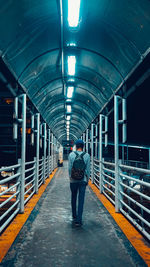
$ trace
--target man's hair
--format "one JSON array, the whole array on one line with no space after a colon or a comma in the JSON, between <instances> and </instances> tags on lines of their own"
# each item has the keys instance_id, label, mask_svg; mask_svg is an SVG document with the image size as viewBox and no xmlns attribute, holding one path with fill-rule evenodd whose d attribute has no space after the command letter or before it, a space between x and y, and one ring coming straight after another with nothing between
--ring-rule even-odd
<instances>
[{"instance_id":1,"label":"man's hair","mask_svg":"<svg viewBox=\"0 0 150 267\"><path fill-rule=\"evenodd\" d=\"M79 148L83 149L84 145L85 144L78 143L80 144L76 144L76 149L80 149Z\"/></svg>"},{"instance_id":2,"label":"man's hair","mask_svg":"<svg viewBox=\"0 0 150 267\"><path fill-rule=\"evenodd\" d=\"M84 145L84 144L83 140L79 139L78 139L75 144L76 144L76 149L80 149L79 148L83 149Z\"/></svg>"}]
</instances>

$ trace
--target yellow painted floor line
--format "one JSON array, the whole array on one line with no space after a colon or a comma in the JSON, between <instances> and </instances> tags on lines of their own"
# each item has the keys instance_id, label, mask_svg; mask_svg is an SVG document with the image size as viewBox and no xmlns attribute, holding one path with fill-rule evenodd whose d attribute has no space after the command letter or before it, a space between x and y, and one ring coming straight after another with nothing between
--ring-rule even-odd
<instances>
[{"instance_id":1,"label":"yellow painted floor line","mask_svg":"<svg viewBox=\"0 0 150 267\"><path fill-rule=\"evenodd\" d=\"M30 201L26 204L24 214L18 214L12 222L6 229L2 234L0 237L0 264L7 253L9 249L13 243L20 231L23 226L27 220L32 211L42 195L48 185L54 176L57 170L56 168L53 173L45 180L45 184L42 185L39 189L38 194L34 194Z\"/></svg>"},{"instance_id":2,"label":"yellow painted floor line","mask_svg":"<svg viewBox=\"0 0 150 267\"><path fill-rule=\"evenodd\" d=\"M149 267L150 265L150 245L146 242L144 238L132 225L121 213L116 213L115 210L114 206L112 205L110 201L108 201L106 197L102 194L100 194L99 189L93 184L89 180L89 184L94 193L96 194L98 198L102 203L114 219L123 232L126 236L130 242L136 250L146 263Z\"/></svg>"}]
</instances>

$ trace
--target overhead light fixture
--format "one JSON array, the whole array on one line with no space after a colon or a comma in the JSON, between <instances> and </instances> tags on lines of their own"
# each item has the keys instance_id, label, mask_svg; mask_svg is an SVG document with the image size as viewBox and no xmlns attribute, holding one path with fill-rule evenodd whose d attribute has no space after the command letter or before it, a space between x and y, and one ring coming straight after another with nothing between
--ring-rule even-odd
<instances>
[{"instance_id":1,"label":"overhead light fixture","mask_svg":"<svg viewBox=\"0 0 150 267\"><path fill-rule=\"evenodd\" d=\"M79 18L80 4L80 0L68 0L68 22L70 27L77 27L79 22Z\"/></svg>"},{"instance_id":2,"label":"overhead light fixture","mask_svg":"<svg viewBox=\"0 0 150 267\"><path fill-rule=\"evenodd\" d=\"M68 120L72 119L71 118L71 116L69 115L65 118Z\"/></svg>"},{"instance_id":3,"label":"overhead light fixture","mask_svg":"<svg viewBox=\"0 0 150 267\"><path fill-rule=\"evenodd\" d=\"M71 78L70 78L69 77L68 82L72 82L70 83L75 82L75 79Z\"/></svg>"},{"instance_id":4,"label":"overhead light fixture","mask_svg":"<svg viewBox=\"0 0 150 267\"><path fill-rule=\"evenodd\" d=\"M66 125L66 128L69 129L69 125Z\"/></svg>"},{"instance_id":5,"label":"overhead light fixture","mask_svg":"<svg viewBox=\"0 0 150 267\"><path fill-rule=\"evenodd\" d=\"M75 75L75 68L76 60L75 56L68 56L68 75L73 75L71 76Z\"/></svg>"},{"instance_id":6,"label":"overhead light fixture","mask_svg":"<svg viewBox=\"0 0 150 267\"><path fill-rule=\"evenodd\" d=\"M74 87L73 86L69 86L67 92L67 96L68 98L72 98L73 93L74 89Z\"/></svg>"},{"instance_id":7,"label":"overhead light fixture","mask_svg":"<svg viewBox=\"0 0 150 267\"><path fill-rule=\"evenodd\" d=\"M70 113L71 111L71 105L67 105L67 112Z\"/></svg>"},{"instance_id":8,"label":"overhead light fixture","mask_svg":"<svg viewBox=\"0 0 150 267\"><path fill-rule=\"evenodd\" d=\"M75 47L77 45L74 43L68 43L67 46L70 46Z\"/></svg>"}]
</instances>

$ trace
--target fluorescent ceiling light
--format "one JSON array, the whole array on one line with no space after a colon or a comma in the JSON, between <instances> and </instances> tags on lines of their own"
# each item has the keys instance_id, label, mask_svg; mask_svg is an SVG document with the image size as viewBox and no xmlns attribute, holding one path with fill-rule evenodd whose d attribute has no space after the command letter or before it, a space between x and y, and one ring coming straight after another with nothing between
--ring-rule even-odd
<instances>
[{"instance_id":1,"label":"fluorescent ceiling light","mask_svg":"<svg viewBox=\"0 0 150 267\"><path fill-rule=\"evenodd\" d=\"M75 56L68 56L68 74L71 75L75 75L75 68L76 60Z\"/></svg>"},{"instance_id":2,"label":"fluorescent ceiling light","mask_svg":"<svg viewBox=\"0 0 150 267\"><path fill-rule=\"evenodd\" d=\"M80 0L68 0L68 22L70 27L77 27L79 22L79 16L80 4Z\"/></svg>"},{"instance_id":3,"label":"fluorescent ceiling light","mask_svg":"<svg viewBox=\"0 0 150 267\"><path fill-rule=\"evenodd\" d=\"M71 78L70 79L69 77L68 82L75 82L75 79Z\"/></svg>"},{"instance_id":4,"label":"fluorescent ceiling light","mask_svg":"<svg viewBox=\"0 0 150 267\"><path fill-rule=\"evenodd\" d=\"M67 105L67 112L71 112L71 105Z\"/></svg>"},{"instance_id":5,"label":"fluorescent ceiling light","mask_svg":"<svg viewBox=\"0 0 150 267\"><path fill-rule=\"evenodd\" d=\"M69 125L70 123L70 121L66 121L66 124Z\"/></svg>"},{"instance_id":6,"label":"fluorescent ceiling light","mask_svg":"<svg viewBox=\"0 0 150 267\"><path fill-rule=\"evenodd\" d=\"M69 114L67 117L67 120L70 120L71 118L71 116Z\"/></svg>"},{"instance_id":7,"label":"fluorescent ceiling light","mask_svg":"<svg viewBox=\"0 0 150 267\"><path fill-rule=\"evenodd\" d=\"M67 96L68 98L72 98L73 93L74 89L74 87L73 86L69 86L67 92Z\"/></svg>"},{"instance_id":8,"label":"fluorescent ceiling light","mask_svg":"<svg viewBox=\"0 0 150 267\"><path fill-rule=\"evenodd\" d=\"M74 43L68 43L67 46L71 46L75 47L77 45Z\"/></svg>"},{"instance_id":9,"label":"fluorescent ceiling light","mask_svg":"<svg viewBox=\"0 0 150 267\"><path fill-rule=\"evenodd\" d=\"M67 125L66 128L69 129L69 125Z\"/></svg>"}]
</instances>

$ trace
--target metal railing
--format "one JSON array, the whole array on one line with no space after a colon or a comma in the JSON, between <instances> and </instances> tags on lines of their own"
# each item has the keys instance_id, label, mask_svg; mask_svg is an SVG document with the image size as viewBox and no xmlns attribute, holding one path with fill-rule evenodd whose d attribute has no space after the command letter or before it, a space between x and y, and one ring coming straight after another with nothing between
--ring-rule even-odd
<instances>
[{"instance_id":1,"label":"metal railing","mask_svg":"<svg viewBox=\"0 0 150 267\"><path fill-rule=\"evenodd\" d=\"M150 241L150 170L134 167L123 165L121 164L119 165L120 169L120 211L139 229Z\"/></svg>"},{"instance_id":2,"label":"metal railing","mask_svg":"<svg viewBox=\"0 0 150 267\"><path fill-rule=\"evenodd\" d=\"M52 156L47 156L44 161L44 157L39 159L38 170L38 176L37 173L37 161L35 157L33 161L25 162L25 169L24 190L21 190L21 177L22 171L21 173L22 167L20 158L17 165L10 166L0 168L1 179L0 180L0 233L5 229L12 220L20 211L21 214L21 199L23 199L23 204L26 205L26 204L36 192L36 181L38 185L38 188L44 183L46 178L48 178L52 171L51 166ZM54 165L56 168L56 161ZM23 191L25 194L21 195ZM43 176L45 172L45 177Z\"/></svg>"},{"instance_id":3,"label":"metal railing","mask_svg":"<svg viewBox=\"0 0 150 267\"><path fill-rule=\"evenodd\" d=\"M25 188L24 193L24 204L26 204L31 197L32 197L35 192L35 187L36 171L36 159L33 160L35 161L27 162L25 164L25 181L24 190Z\"/></svg>"},{"instance_id":4,"label":"metal railing","mask_svg":"<svg viewBox=\"0 0 150 267\"><path fill-rule=\"evenodd\" d=\"M102 191L105 196L115 205L115 164L110 162L103 161L102 164L102 184L103 188Z\"/></svg>"},{"instance_id":5,"label":"metal railing","mask_svg":"<svg viewBox=\"0 0 150 267\"><path fill-rule=\"evenodd\" d=\"M130 160L124 160L124 164L130 166L132 166L140 168L148 169L149 167L149 163L147 162L140 161L142 162L138 161Z\"/></svg>"},{"instance_id":6,"label":"metal railing","mask_svg":"<svg viewBox=\"0 0 150 267\"><path fill-rule=\"evenodd\" d=\"M40 160L39 158L39 170L38 183L38 187L40 187L44 182L44 158L43 156Z\"/></svg>"},{"instance_id":7,"label":"metal railing","mask_svg":"<svg viewBox=\"0 0 150 267\"><path fill-rule=\"evenodd\" d=\"M141 231L144 236L150 241L150 170L147 169L124 165L119 160L119 184L118 191L119 210L122 214L136 226L139 231ZM116 205L116 186L115 163L110 162L102 160L102 174L100 177L100 163L98 159L94 159L93 168L93 174L94 180L94 184L100 189L100 182L102 185L102 193L111 201L113 205ZM101 176L102 181L99 180Z\"/></svg>"},{"instance_id":8,"label":"metal railing","mask_svg":"<svg viewBox=\"0 0 150 267\"><path fill-rule=\"evenodd\" d=\"M19 164L7 167L0 168L0 172L2 177L4 177L4 179L1 179L0 182L1 189L0 192L0 234L4 229L16 215L19 212L20 208L20 185L21 165L19 162Z\"/></svg>"}]
</instances>

